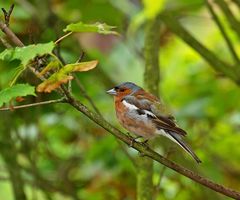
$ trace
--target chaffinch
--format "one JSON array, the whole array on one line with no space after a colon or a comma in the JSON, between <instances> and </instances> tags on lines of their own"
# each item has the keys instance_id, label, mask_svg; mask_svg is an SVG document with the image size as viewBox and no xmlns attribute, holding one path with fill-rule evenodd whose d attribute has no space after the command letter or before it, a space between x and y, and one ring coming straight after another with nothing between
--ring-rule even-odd
<instances>
[{"instance_id":1,"label":"chaffinch","mask_svg":"<svg viewBox=\"0 0 240 200\"><path fill-rule=\"evenodd\" d=\"M183 129L179 128L175 121L173 116L169 113L166 110L158 98L142 89L142 88L131 82L124 82L107 91L107 93L114 96L116 115L119 121L124 128L138 136L142 137L148 140L157 136L161 135L166 137L176 143L188 153L195 159L197 163L200 163L201 161L188 145L183 141L183 137L187 134Z\"/></svg>"}]
</instances>

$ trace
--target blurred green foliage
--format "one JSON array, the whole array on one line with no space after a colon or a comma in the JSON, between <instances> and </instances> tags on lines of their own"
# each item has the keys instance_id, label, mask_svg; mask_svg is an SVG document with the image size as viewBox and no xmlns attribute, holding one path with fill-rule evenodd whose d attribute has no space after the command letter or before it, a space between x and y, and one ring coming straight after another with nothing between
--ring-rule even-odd
<instances>
[{"instance_id":1,"label":"blurred green foliage","mask_svg":"<svg viewBox=\"0 0 240 200\"><path fill-rule=\"evenodd\" d=\"M27 108L11 111L0 111L0 142L1 146L0 175L0 190L1 198L5 200L15 199L11 185L22 188L27 199L83 199L92 200L117 199L131 200L136 198L136 170L128 156L137 157L137 152L124 146L111 135L79 113L67 105L58 104ZM86 33L76 34L63 40L60 46L61 57L68 63L73 63L77 61L81 52L85 52L84 61L96 59L100 61L97 68L91 71L77 75L81 83L104 117L111 123L123 130L117 122L115 116L112 99L104 92L118 82L130 81L143 85L144 57L143 59L144 22L158 11L164 9L179 15L180 22L200 41L217 53L218 57L223 59L227 62L231 62L231 56L218 29L212 20L203 1L192 1L188 0L176 1L172 0L158 1L159 5L155 8L154 1L150 1L126 0L119 1L109 0L71 0L67 1L59 0L29 0L0 0L0 6L8 9L12 3L16 3L10 22L10 28L27 44L45 43L56 40L64 34L62 30L69 24L81 21L85 23L101 22L114 26L121 36L105 36L92 33ZM160 48L160 69L161 73L160 90L161 97L175 115L179 123L188 133L188 141L204 163L198 166L183 151L167 140L159 138L156 150L163 155L167 154L166 146L172 149L169 158L217 182L239 190L240 186L240 172L239 168L240 156L240 97L239 88L232 81L215 71L192 49L172 33L167 27L163 26L162 30ZM229 199L199 185L169 169L165 169L161 176L163 166L155 163L153 181L156 186L155 199L176 199L180 200L195 199ZM4 89L8 83L11 69L20 64L13 61L10 65L0 61L0 89ZM20 103L14 102L14 105L23 104L57 98L57 94L53 93L49 95L40 94L36 97L30 96ZM219 14L236 50L240 49L239 40L228 24L220 11ZM24 72L17 83L28 83L32 85L39 85L39 80L29 72ZM72 89L76 98L91 107L76 83L73 81ZM235 14L239 8L233 3L229 3ZM143 20L139 24L137 17L144 14ZM0 50L4 51L5 47L0 44ZM12 180L12 176L21 178L17 180ZM0 37L6 38L1 31Z\"/></svg>"}]
</instances>

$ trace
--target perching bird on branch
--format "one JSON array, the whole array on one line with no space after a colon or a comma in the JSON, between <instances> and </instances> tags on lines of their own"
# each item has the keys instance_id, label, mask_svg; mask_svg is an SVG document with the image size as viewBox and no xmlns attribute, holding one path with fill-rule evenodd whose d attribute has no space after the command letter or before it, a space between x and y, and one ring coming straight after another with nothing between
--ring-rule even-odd
<instances>
[{"instance_id":1,"label":"perching bird on branch","mask_svg":"<svg viewBox=\"0 0 240 200\"><path fill-rule=\"evenodd\" d=\"M179 128L174 120L174 117L169 114L164 108L164 107L157 97L147 92L140 87L133 83L129 82L125 82L121 84L116 86L112 89L108 90L107 93L114 96L116 115L121 125L129 131L147 140L153 138L157 136L162 135L168 138L176 143L181 147L194 158L199 164L201 161L188 145L183 141L183 137L187 134L183 129Z\"/></svg>"}]
</instances>

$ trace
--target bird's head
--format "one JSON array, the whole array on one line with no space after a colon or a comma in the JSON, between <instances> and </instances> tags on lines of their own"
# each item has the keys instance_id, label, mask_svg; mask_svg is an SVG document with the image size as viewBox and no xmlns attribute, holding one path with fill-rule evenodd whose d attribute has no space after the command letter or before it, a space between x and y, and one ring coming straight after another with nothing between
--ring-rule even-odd
<instances>
[{"instance_id":1,"label":"bird's head","mask_svg":"<svg viewBox=\"0 0 240 200\"><path fill-rule=\"evenodd\" d=\"M107 91L108 94L116 96L124 96L133 94L142 88L140 88L140 87L135 84L131 82L126 82L122 83Z\"/></svg>"}]
</instances>

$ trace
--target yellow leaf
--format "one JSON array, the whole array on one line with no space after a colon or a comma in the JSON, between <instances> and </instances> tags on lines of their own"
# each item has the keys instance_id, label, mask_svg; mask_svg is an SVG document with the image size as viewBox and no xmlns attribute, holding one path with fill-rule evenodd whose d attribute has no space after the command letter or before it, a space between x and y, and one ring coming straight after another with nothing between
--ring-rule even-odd
<instances>
[{"instance_id":1,"label":"yellow leaf","mask_svg":"<svg viewBox=\"0 0 240 200\"><path fill-rule=\"evenodd\" d=\"M73 78L73 76L70 76L66 75L62 77L60 78L62 79L53 80L55 79L48 79L43 82L39 85L38 84L37 91L38 92L42 92L49 93L51 92L60 86L61 84L66 83L70 80L74 79Z\"/></svg>"},{"instance_id":2,"label":"yellow leaf","mask_svg":"<svg viewBox=\"0 0 240 200\"><path fill-rule=\"evenodd\" d=\"M95 68L98 63L97 59L92 61L85 62L70 64L68 64L63 67L58 71L53 74L46 80L39 85L38 84L37 91L40 92L45 92L49 93L56 89L56 88L60 87L61 84L66 83L74 78L72 77L74 76L69 75L70 73L75 72L81 72L88 71L94 68Z\"/></svg>"},{"instance_id":3,"label":"yellow leaf","mask_svg":"<svg viewBox=\"0 0 240 200\"><path fill-rule=\"evenodd\" d=\"M84 62L71 64L68 64L65 66L63 68L66 73L66 71L69 72L73 72L80 71L78 72L88 71L96 67L98 63L98 61L97 60L93 60L93 61Z\"/></svg>"}]
</instances>

